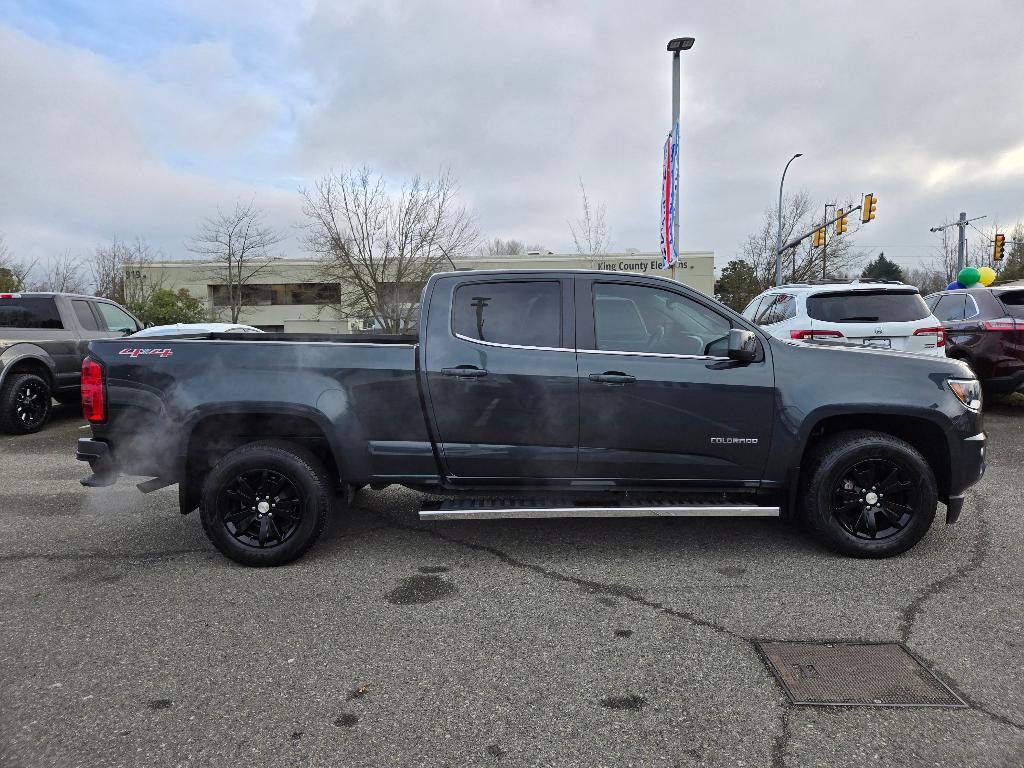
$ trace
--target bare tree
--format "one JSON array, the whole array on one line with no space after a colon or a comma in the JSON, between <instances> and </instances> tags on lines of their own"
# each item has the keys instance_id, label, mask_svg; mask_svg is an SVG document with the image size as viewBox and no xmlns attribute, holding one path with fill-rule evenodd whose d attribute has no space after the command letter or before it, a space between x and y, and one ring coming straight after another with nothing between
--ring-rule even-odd
<instances>
[{"instance_id":1,"label":"bare tree","mask_svg":"<svg viewBox=\"0 0 1024 768\"><path fill-rule=\"evenodd\" d=\"M589 199L581 177L579 183L582 200L582 216L574 221L569 222L570 231L577 254L595 256L606 252L610 241L610 233L605 218L605 207L603 203L593 205Z\"/></svg>"},{"instance_id":2,"label":"bare tree","mask_svg":"<svg viewBox=\"0 0 1024 768\"><path fill-rule=\"evenodd\" d=\"M151 295L163 287L163 280L157 273L149 268L163 256L159 251L153 251L143 238L138 237L132 242L124 242L115 238L110 244L97 247L91 265L92 279L96 295L117 301L138 316L142 315Z\"/></svg>"},{"instance_id":3,"label":"bare tree","mask_svg":"<svg viewBox=\"0 0 1024 768\"><path fill-rule=\"evenodd\" d=\"M8 248L2 236L0 236L0 291L8 291L13 292L25 290L27 286L29 277L35 264L25 264L15 259Z\"/></svg>"},{"instance_id":4,"label":"bare tree","mask_svg":"<svg viewBox=\"0 0 1024 768\"><path fill-rule=\"evenodd\" d=\"M226 286L222 300L214 302L229 309L231 323L237 323L246 298L246 288L256 276L268 268L272 260L270 250L284 239L283 235L264 223L264 212L251 201L243 206L239 201L231 211L218 210L216 215L205 219L187 245L188 249L214 263L207 271L210 279L217 285Z\"/></svg>"},{"instance_id":5,"label":"bare tree","mask_svg":"<svg viewBox=\"0 0 1024 768\"><path fill-rule=\"evenodd\" d=\"M62 256L48 258L42 270L42 276L31 286L31 290L66 293L86 293L88 288L86 279L80 259L71 255L70 252L65 252Z\"/></svg>"},{"instance_id":6,"label":"bare tree","mask_svg":"<svg viewBox=\"0 0 1024 768\"><path fill-rule=\"evenodd\" d=\"M317 181L313 189L302 189L307 248L320 258L320 274L322 281L339 285L338 303L332 306L342 315L370 318L386 333L408 333L416 324L420 291L431 275L449 268L448 260L468 256L475 248L478 238L473 216L457 200L457 184L447 171L428 181L417 176L390 194L383 177L365 167L328 175Z\"/></svg>"},{"instance_id":7,"label":"bare tree","mask_svg":"<svg viewBox=\"0 0 1024 768\"><path fill-rule=\"evenodd\" d=\"M508 255L524 255L533 251L546 252L547 250L543 245L537 244L528 244L522 240L514 239L509 239L495 238L482 244L479 250L480 255L490 257Z\"/></svg>"},{"instance_id":8,"label":"bare tree","mask_svg":"<svg viewBox=\"0 0 1024 768\"><path fill-rule=\"evenodd\" d=\"M783 254L783 276L785 280L799 281L832 277L840 278L856 268L865 255L853 247L852 236L860 229L856 215L847 218L849 230L841 235L834 234L834 227L829 227L826 248L813 247L810 238ZM741 258L753 267L758 285L763 290L775 284L775 264L778 223L778 209L774 206L765 210L758 230L749 236L742 247ZM802 191L784 198L782 212L782 234L784 243L824 222L824 206L812 202L807 192ZM847 203L839 206L849 210L853 204Z\"/></svg>"}]
</instances>

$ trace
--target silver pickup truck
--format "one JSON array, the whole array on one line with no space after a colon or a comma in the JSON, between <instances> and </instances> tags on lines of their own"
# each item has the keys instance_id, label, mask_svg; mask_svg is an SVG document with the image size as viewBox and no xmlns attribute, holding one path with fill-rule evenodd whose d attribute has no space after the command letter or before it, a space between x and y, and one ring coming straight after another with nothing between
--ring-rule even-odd
<instances>
[{"instance_id":1,"label":"silver pickup truck","mask_svg":"<svg viewBox=\"0 0 1024 768\"><path fill-rule=\"evenodd\" d=\"M79 402L81 366L90 341L129 335L142 329L142 323L116 303L102 298L72 294L27 293L0 293L0 431L15 434L25 434L39 431L49 420L53 398L62 403Z\"/></svg>"}]
</instances>

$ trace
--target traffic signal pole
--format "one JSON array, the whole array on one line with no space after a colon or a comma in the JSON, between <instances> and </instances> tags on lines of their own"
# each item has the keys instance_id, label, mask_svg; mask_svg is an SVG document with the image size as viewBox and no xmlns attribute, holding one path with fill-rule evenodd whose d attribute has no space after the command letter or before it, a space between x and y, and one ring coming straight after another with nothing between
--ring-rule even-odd
<instances>
[{"instance_id":1,"label":"traffic signal pole","mask_svg":"<svg viewBox=\"0 0 1024 768\"><path fill-rule=\"evenodd\" d=\"M966 266L966 234L967 216L965 212L960 212L959 216L959 220L957 225L959 229L958 242L958 275Z\"/></svg>"}]
</instances>

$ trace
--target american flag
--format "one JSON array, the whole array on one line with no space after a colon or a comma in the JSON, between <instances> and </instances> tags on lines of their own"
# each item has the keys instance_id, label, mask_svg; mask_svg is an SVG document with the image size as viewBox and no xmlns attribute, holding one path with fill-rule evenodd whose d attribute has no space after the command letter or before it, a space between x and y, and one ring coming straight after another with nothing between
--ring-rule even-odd
<instances>
[{"instance_id":1,"label":"american flag","mask_svg":"<svg viewBox=\"0 0 1024 768\"><path fill-rule=\"evenodd\" d=\"M679 126L678 121L665 141L663 162L661 235L662 269L667 269L674 265L678 259L678 245L675 241L675 223L678 212L678 203L676 196L678 173Z\"/></svg>"}]
</instances>

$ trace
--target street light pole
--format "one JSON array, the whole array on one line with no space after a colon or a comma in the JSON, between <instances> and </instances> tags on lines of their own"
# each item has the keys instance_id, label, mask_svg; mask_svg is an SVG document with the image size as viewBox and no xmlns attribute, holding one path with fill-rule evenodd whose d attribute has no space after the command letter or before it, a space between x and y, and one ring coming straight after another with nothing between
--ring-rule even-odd
<instances>
[{"instance_id":1,"label":"street light pole","mask_svg":"<svg viewBox=\"0 0 1024 768\"><path fill-rule=\"evenodd\" d=\"M802 153L795 153L786 164L780 182L778 208L778 221L777 244L775 264L776 268L776 286L782 286L782 208L784 180L790 164L797 158L802 156Z\"/></svg>"},{"instance_id":2,"label":"street light pole","mask_svg":"<svg viewBox=\"0 0 1024 768\"><path fill-rule=\"evenodd\" d=\"M680 51L691 49L696 39L690 37L670 39L666 49L673 53L672 87L672 123L670 133L674 133L680 119ZM679 235L679 176L678 171L675 175L673 194L676 205L675 217L673 227L673 245L678 251ZM671 278L676 280L676 265L674 261L671 268ZM679 159L677 154L676 161L678 165ZM677 153L680 151L677 144Z\"/></svg>"}]
</instances>

